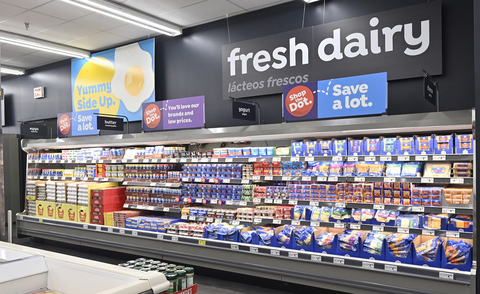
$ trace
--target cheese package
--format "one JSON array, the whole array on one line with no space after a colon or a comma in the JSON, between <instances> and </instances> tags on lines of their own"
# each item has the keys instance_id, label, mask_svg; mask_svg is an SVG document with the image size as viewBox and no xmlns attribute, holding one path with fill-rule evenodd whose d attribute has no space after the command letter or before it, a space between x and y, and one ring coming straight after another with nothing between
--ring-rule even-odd
<instances>
[{"instance_id":1,"label":"cheese package","mask_svg":"<svg viewBox=\"0 0 480 294\"><path fill-rule=\"evenodd\" d=\"M434 140L432 136L415 136L415 153L418 155L430 155L434 153L434 146L433 142Z\"/></svg>"},{"instance_id":2,"label":"cheese package","mask_svg":"<svg viewBox=\"0 0 480 294\"><path fill-rule=\"evenodd\" d=\"M474 150L474 139L472 134L455 134L455 153L458 154L473 154Z\"/></svg>"},{"instance_id":3,"label":"cheese package","mask_svg":"<svg viewBox=\"0 0 480 294\"><path fill-rule=\"evenodd\" d=\"M453 149L454 141L454 135L433 135L434 137L434 154L453 154L454 148Z\"/></svg>"},{"instance_id":4,"label":"cheese package","mask_svg":"<svg viewBox=\"0 0 480 294\"><path fill-rule=\"evenodd\" d=\"M399 137L398 140L398 150L397 148L398 155L414 155L415 153L415 138L413 137Z\"/></svg>"},{"instance_id":5,"label":"cheese package","mask_svg":"<svg viewBox=\"0 0 480 294\"><path fill-rule=\"evenodd\" d=\"M450 163L427 163L425 166L424 173L424 177L450 177L450 173L451 165Z\"/></svg>"}]
</instances>

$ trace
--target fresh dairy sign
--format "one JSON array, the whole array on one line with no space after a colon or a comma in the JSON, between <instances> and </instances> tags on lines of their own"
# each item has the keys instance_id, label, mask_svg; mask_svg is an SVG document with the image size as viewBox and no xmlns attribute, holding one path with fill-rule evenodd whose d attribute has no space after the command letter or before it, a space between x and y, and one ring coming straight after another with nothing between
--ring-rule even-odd
<instances>
[{"instance_id":1,"label":"fresh dairy sign","mask_svg":"<svg viewBox=\"0 0 480 294\"><path fill-rule=\"evenodd\" d=\"M442 74L441 0L426 3L326 24L232 44L224 45L222 49L223 83L223 93L224 99L231 97L237 98L281 93L283 86L333 78L366 74L374 72L388 72L389 80L401 79L422 76L422 68L433 74Z\"/></svg>"},{"instance_id":2,"label":"fresh dairy sign","mask_svg":"<svg viewBox=\"0 0 480 294\"><path fill-rule=\"evenodd\" d=\"M298 85L288 85L284 87L284 117L286 121L307 120L329 118L367 115L382 114L386 112L387 106L387 73L381 73L326 80Z\"/></svg>"}]
</instances>

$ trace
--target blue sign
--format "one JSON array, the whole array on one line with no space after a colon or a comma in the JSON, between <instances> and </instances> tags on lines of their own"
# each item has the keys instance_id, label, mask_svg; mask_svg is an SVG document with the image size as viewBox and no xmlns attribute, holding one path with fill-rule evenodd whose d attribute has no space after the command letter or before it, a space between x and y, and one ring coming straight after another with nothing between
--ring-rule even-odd
<instances>
[{"instance_id":1,"label":"blue sign","mask_svg":"<svg viewBox=\"0 0 480 294\"><path fill-rule=\"evenodd\" d=\"M387 105L387 72L364 75L342 78L318 81L317 86L317 96L318 118L327 118L381 114L386 113Z\"/></svg>"},{"instance_id":2,"label":"blue sign","mask_svg":"<svg viewBox=\"0 0 480 294\"><path fill-rule=\"evenodd\" d=\"M93 114L99 112L98 108L93 110L89 110L77 112L61 113L57 115L57 121L58 137L78 136L89 135L97 135L99 131L98 132L97 125L97 115Z\"/></svg>"}]
</instances>

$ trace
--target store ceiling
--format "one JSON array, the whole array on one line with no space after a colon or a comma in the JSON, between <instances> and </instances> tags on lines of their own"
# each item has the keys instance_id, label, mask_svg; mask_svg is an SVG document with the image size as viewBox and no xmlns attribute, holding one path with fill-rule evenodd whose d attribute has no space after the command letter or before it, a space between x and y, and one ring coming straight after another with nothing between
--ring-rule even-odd
<instances>
[{"instance_id":1,"label":"store ceiling","mask_svg":"<svg viewBox=\"0 0 480 294\"><path fill-rule=\"evenodd\" d=\"M0 30L16 33L93 51L127 43L130 41L156 35L152 31L74 6L59 0L0 0ZM292 1L293 0L110 0L150 14L185 28L225 18L227 14L232 16ZM2 43L0 63L6 65L28 69L51 63L68 58L68 57ZM25 29L25 23L29 23L29 29Z\"/></svg>"}]
</instances>

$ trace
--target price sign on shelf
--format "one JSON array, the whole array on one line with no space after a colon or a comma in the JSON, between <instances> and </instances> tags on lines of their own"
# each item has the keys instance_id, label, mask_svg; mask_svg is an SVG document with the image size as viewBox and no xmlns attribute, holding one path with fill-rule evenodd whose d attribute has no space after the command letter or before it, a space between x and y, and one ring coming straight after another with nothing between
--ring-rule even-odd
<instances>
[{"instance_id":1,"label":"price sign on shelf","mask_svg":"<svg viewBox=\"0 0 480 294\"><path fill-rule=\"evenodd\" d=\"M385 177L384 180L384 182L393 183L391 182L396 182L396 178L392 177Z\"/></svg>"},{"instance_id":2,"label":"price sign on shelf","mask_svg":"<svg viewBox=\"0 0 480 294\"><path fill-rule=\"evenodd\" d=\"M231 162L229 163L233 162L233 158L227 158L226 157L225 162ZM218 159L217 160L218 162Z\"/></svg>"},{"instance_id":3,"label":"price sign on shelf","mask_svg":"<svg viewBox=\"0 0 480 294\"><path fill-rule=\"evenodd\" d=\"M398 229L397 227L397 233L405 234L409 234L409 228L403 228L399 227Z\"/></svg>"},{"instance_id":4,"label":"price sign on shelf","mask_svg":"<svg viewBox=\"0 0 480 294\"><path fill-rule=\"evenodd\" d=\"M335 223L334 226L334 228L345 228L346 226L346 224L344 223Z\"/></svg>"},{"instance_id":5,"label":"price sign on shelf","mask_svg":"<svg viewBox=\"0 0 480 294\"><path fill-rule=\"evenodd\" d=\"M193 158L192 157L191 162L199 162L199 159L197 158Z\"/></svg>"},{"instance_id":6,"label":"price sign on shelf","mask_svg":"<svg viewBox=\"0 0 480 294\"><path fill-rule=\"evenodd\" d=\"M308 162L314 161L314 157L308 156L310 157L305 157L305 161Z\"/></svg>"},{"instance_id":7,"label":"price sign on shelf","mask_svg":"<svg viewBox=\"0 0 480 294\"><path fill-rule=\"evenodd\" d=\"M462 178L451 178L450 181L451 184L464 184L464 179Z\"/></svg>"},{"instance_id":8,"label":"price sign on shelf","mask_svg":"<svg viewBox=\"0 0 480 294\"><path fill-rule=\"evenodd\" d=\"M311 261L320 262L322 261L322 259L320 255L311 255Z\"/></svg>"},{"instance_id":9,"label":"price sign on shelf","mask_svg":"<svg viewBox=\"0 0 480 294\"><path fill-rule=\"evenodd\" d=\"M288 203L290 205L297 205L298 203L298 201L296 200L289 200Z\"/></svg>"},{"instance_id":10,"label":"price sign on shelf","mask_svg":"<svg viewBox=\"0 0 480 294\"><path fill-rule=\"evenodd\" d=\"M392 157L390 156L381 156L380 159L380 161L392 161Z\"/></svg>"},{"instance_id":11,"label":"price sign on shelf","mask_svg":"<svg viewBox=\"0 0 480 294\"><path fill-rule=\"evenodd\" d=\"M320 226L320 222L311 222L311 226L314 227L319 227Z\"/></svg>"},{"instance_id":12,"label":"price sign on shelf","mask_svg":"<svg viewBox=\"0 0 480 294\"><path fill-rule=\"evenodd\" d=\"M273 203L273 199L268 199L267 197L264 201L265 203L269 203L269 204Z\"/></svg>"},{"instance_id":13,"label":"price sign on shelf","mask_svg":"<svg viewBox=\"0 0 480 294\"><path fill-rule=\"evenodd\" d=\"M413 206L412 208L412 212L424 212L425 210L426 209L422 206Z\"/></svg>"},{"instance_id":14,"label":"price sign on shelf","mask_svg":"<svg viewBox=\"0 0 480 294\"><path fill-rule=\"evenodd\" d=\"M247 206L247 202L245 201L240 201L239 204L239 206Z\"/></svg>"},{"instance_id":15,"label":"price sign on shelf","mask_svg":"<svg viewBox=\"0 0 480 294\"><path fill-rule=\"evenodd\" d=\"M359 224L350 224L350 229L355 230L359 230L361 229L361 225Z\"/></svg>"},{"instance_id":16,"label":"price sign on shelf","mask_svg":"<svg viewBox=\"0 0 480 294\"><path fill-rule=\"evenodd\" d=\"M211 158L211 162L214 163L218 162L219 161L218 158Z\"/></svg>"},{"instance_id":17,"label":"price sign on shelf","mask_svg":"<svg viewBox=\"0 0 480 294\"><path fill-rule=\"evenodd\" d=\"M372 230L374 231L383 232L384 230L384 226L372 226Z\"/></svg>"},{"instance_id":18,"label":"price sign on shelf","mask_svg":"<svg viewBox=\"0 0 480 294\"><path fill-rule=\"evenodd\" d=\"M344 265L344 259L342 258L333 258L333 263L336 264Z\"/></svg>"},{"instance_id":19,"label":"price sign on shelf","mask_svg":"<svg viewBox=\"0 0 480 294\"><path fill-rule=\"evenodd\" d=\"M172 236L172 239L171 240L175 242L178 242L179 239L178 236Z\"/></svg>"},{"instance_id":20,"label":"price sign on shelf","mask_svg":"<svg viewBox=\"0 0 480 294\"><path fill-rule=\"evenodd\" d=\"M374 204L373 207L373 209L378 210L383 210L385 209L385 205L381 204Z\"/></svg>"},{"instance_id":21,"label":"price sign on shelf","mask_svg":"<svg viewBox=\"0 0 480 294\"><path fill-rule=\"evenodd\" d=\"M338 177L334 176L330 176L332 177L328 177L328 181L331 182L337 182L338 181Z\"/></svg>"},{"instance_id":22,"label":"price sign on shelf","mask_svg":"<svg viewBox=\"0 0 480 294\"><path fill-rule=\"evenodd\" d=\"M292 177L288 176L283 176L282 179L282 181L291 181Z\"/></svg>"},{"instance_id":23,"label":"price sign on shelf","mask_svg":"<svg viewBox=\"0 0 480 294\"><path fill-rule=\"evenodd\" d=\"M398 156L397 159L399 161L410 161L410 156Z\"/></svg>"},{"instance_id":24,"label":"price sign on shelf","mask_svg":"<svg viewBox=\"0 0 480 294\"><path fill-rule=\"evenodd\" d=\"M424 155L419 155L415 156L415 161L428 161L428 156Z\"/></svg>"},{"instance_id":25,"label":"price sign on shelf","mask_svg":"<svg viewBox=\"0 0 480 294\"><path fill-rule=\"evenodd\" d=\"M241 180L241 184L249 184L249 180L243 179L245 180Z\"/></svg>"},{"instance_id":26,"label":"price sign on shelf","mask_svg":"<svg viewBox=\"0 0 480 294\"><path fill-rule=\"evenodd\" d=\"M231 244L231 249L234 250L239 250L239 245L233 244Z\"/></svg>"},{"instance_id":27,"label":"price sign on shelf","mask_svg":"<svg viewBox=\"0 0 480 294\"><path fill-rule=\"evenodd\" d=\"M450 280L454 280L454 274L452 273L443 272L439 272L439 278Z\"/></svg>"},{"instance_id":28,"label":"price sign on shelf","mask_svg":"<svg viewBox=\"0 0 480 294\"><path fill-rule=\"evenodd\" d=\"M291 156L290 161L295 162L299 162L300 160L300 158L298 157L292 157Z\"/></svg>"},{"instance_id":29,"label":"price sign on shelf","mask_svg":"<svg viewBox=\"0 0 480 294\"><path fill-rule=\"evenodd\" d=\"M333 156L332 159L332 161L343 161L343 157L341 156Z\"/></svg>"},{"instance_id":30,"label":"price sign on shelf","mask_svg":"<svg viewBox=\"0 0 480 294\"><path fill-rule=\"evenodd\" d=\"M298 258L298 253L296 252L288 252L288 257L291 258Z\"/></svg>"},{"instance_id":31,"label":"price sign on shelf","mask_svg":"<svg viewBox=\"0 0 480 294\"><path fill-rule=\"evenodd\" d=\"M355 177L354 180L356 182L365 182L365 177Z\"/></svg>"},{"instance_id":32,"label":"price sign on shelf","mask_svg":"<svg viewBox=\"0 0 480 294\"><path fill-rule=\"evenodd\" d=\"M292 220L291 223L293 225L300 225L300 221L298 220Z\"/></svg>"},{"instance_id":33,"label":"price sign on shelf","mask_svg":"<svg viewBox=\"0 0 480 294\"><path fill-rule=\"evenodd\" d=\"M422 177L421 179L421 183L434 183L434 179L432 178L428 178Z\"/></svg>"},{"instance_id":34,"label":"price sign on shelf","mask_svg":"<svg viewBox=\"0 0 480 294\"><path fill-rule=\"evenodd\" d=\"M453 238L458 238L460 237L459 232L451 231L447 231L446 233L446 237Z\"/></svg>"},{"instance_id":35,"label":"price sign on shelf","mask_svg":"<svg viewBox=\"0 0 480 294\"><path fill-rule=\"evenodd\" d=\"M253 175L252 178L254 180L260 180L261 178L261 177L257 175Z\"/></svg>"},{"instance_id":36,"label":"price sign on shelf","mask_svg":"<svg viewBox=\"0 0 480 294\"><path fill-rule=\"evenodd\" d=\"M250 252L254 253L258 253L258 248L256 247L250 247Z\"/></svg>"},{"instance_id":37,"label":"price sign on shelf","mask_svg":"<svg viewBox=\"0 0 480 294\"><path fill-rule=\"evenodd\" d=\"M376 157L374 156L366 156L365 159L365 161L369 162L370 161L376 161Z\"/></svg>"},{"instance_id":38,"label":"price sign on shelf","mask_svg":"<svg viewBox=\"0 0 480 294\"><path fill-rule=\"evenodd\" d=\"M310 201L309 204L311 206L319 206L319 202L317 201Z\"/></svg>"},{"instance_id":39,"label":"price sign on shelf","mask_svg":"<svg viewBox=\"0 0 480 294\"><path fill-rule=\"evenodd\" d=\"M455 214L456 212L455 208L442 208L442 213L451 214Z\"/></svg>"},{"instance_id":40,"label":"price sign on shelf","mask_svg":"<svg viewBox=\"0 0 480 294\"><path fill-rule=\"evenodd\" d=\"M434 160L432 161L444 161L446 160L446 156L444 155L434 155L432 159Z\"/></svg>"},{"instance_id":41,"label":"price sign on shelf","mask_svg":"<svg viewBox=\"0 0 480 294\"><path fill-rule=\"evenodd\" d=\"M344 208L346 207L346 204L344 203L335 203L335 207Z\"/></svg>"},{"instance_id":42,"label":"price sign on shelf","mask_svg":"<svg viewBox=\"0 0 480 294\"><path fill-rule=\"evenodd\" d=\"M183 215L182 214L181 219L186 220L188 219L188 216L187 215Z\"/></svg>"},{"instance_id":43,"label":"price sign on shelf","mask_svg":"<svg viewBox=\"0 0 480 294\"><path fill-rule=\"evenodd\" d=\"M260 218L256 218L252 221L255 223L261 223L262 221L262 219Z\"/></svg>"},{"instance_id":44,"label":"price sign on shelf","mask_svg":"<svg viewBox=\"0 0 480 294\"><path fill-rule=\"evenodd\" d=\"M267 181L272 181L273 180L273 176L266 176L263 178Z\"/></svg>"},{"instance_id":45,"label":"price sign on shelf","mask_svg":"<svg viewBox=\"0 0 480 294\"><path fill-rule=\"evenodd\" d=\"M250 157L249 159L248 157L248 162L256 162L257 160L257 158L255 157Z\"/></svg>"},{"instance_id":46,"label":"price sign on shelf","mask_svg":"<svg viewBox=\"0 0 480 294\"><path fill-rule=\"evenodd\" d=\"M372 262L362 261L362 268L364 268L373 269L374 267L374 263Z\"/></svg>"},{"instance_id":47,"label":"price sign on shelf","mask_svg":"<svg viewBox=\"0 0 480 294\"><path fill-rule=\"evenodd\" d=\"M270 250L270 254L276 256L280 256L280 251L278 250Z\"/></svg>"},{"instance_id":48,"label":"price sign on shelf","mask_svg":"<svg viewBox=\"0 0 480 294\"><path fill-rule=\"evenodd\" d=\"M283 200L281 199L275 199L274 202L276 204L283 204Z\"/></svg>"},{"instance_id":49,"label":"price sign on shelf","mask_svg":"<svg viewBox=\"0 0 480 294\"><path fill-rule=\"evenodd\" d=\"M397 266L395 265L385 265L384 269L386 270L384 271L397 272Z\"/></svg>"},{"instance_id":50,"label":"price sign on shelf","mask_svg":"<svg viewBox=\"0 0 480 294\"><path fill-rule=\"evenodd\" d=\"M356 162L358 161L358 157L356 156L349 156L348 158L347 156L347 161L352 162Z\"/></svg>"},{"instance_id":51,"label":"price sign on shelf","mask_svg":"<svg viewBox=\"0 0 480 294\"><path fill-rule=\"evenodd\" d=\"M214 220L213 218L206 218L206 222L212 223Z\"/></svg>"},{"instance_id":52,"label":"price sign on shelf","mask_svg":"<svg viewBox=\"0 0 480 294\"><path fill-rule=\"evenodd\" d=\"M312 178L308 176L304 176L303 178L302 176L302 181L311 181L312 179Z\"/></svg>"},{"instance_id":53,"label":"price sign on shelf","mask_svg":"<svg viewBox=\"0 0 480 294\"><path fill-rule=\"evenodd\" d=\"M281 157L273 157L272 160L272 162L281 162Z\"/></svg>"},{"instance_id":54,"label":"price sign on shelf","mask_svg":"<svg viewBox=\"0 0 480 294\"><path fill-rule=\"evenodd\" d=\"M432 230L422 230L422 235L430 236L434 236L435 234L436 233Z\"/></svg>"},{"instance_id":55,"label":"price sign on shelf","mask_svg":"<svg viewBox=\"0 0 480 294\"><path fill-rule=\"evenodd\" d=\"M281 224L281 219L275 219L271 222L274 224Z\"/></svg>"}]
</instances>

